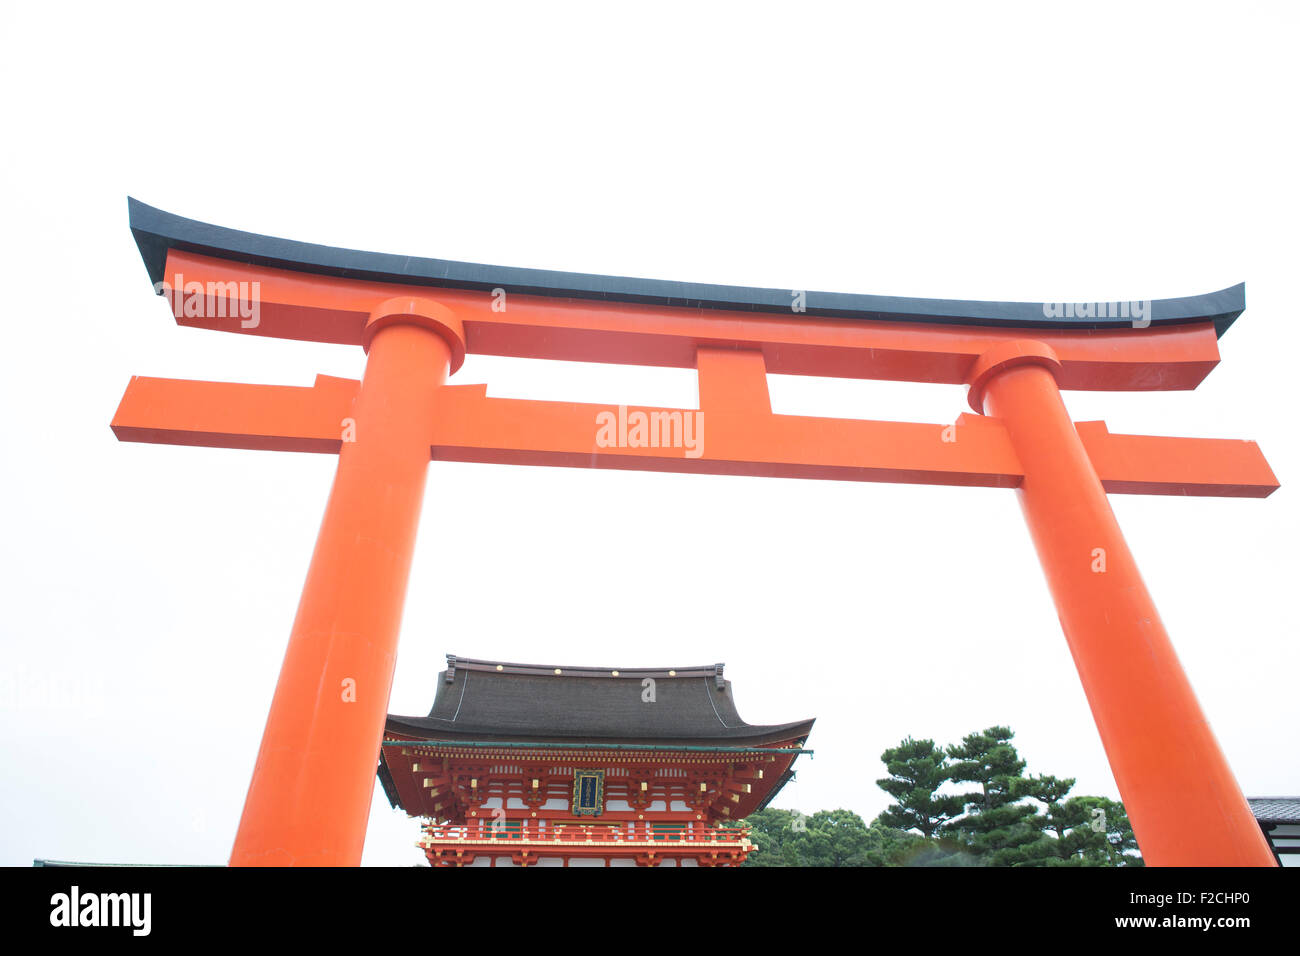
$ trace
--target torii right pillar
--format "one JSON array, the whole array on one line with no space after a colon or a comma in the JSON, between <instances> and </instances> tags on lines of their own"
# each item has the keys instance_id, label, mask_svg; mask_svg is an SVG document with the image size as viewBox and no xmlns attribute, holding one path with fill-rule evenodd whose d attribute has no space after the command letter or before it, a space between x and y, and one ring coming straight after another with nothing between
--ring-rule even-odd
<instances>
[{"instance_id":1,"label":"torii right pillar","mask_svg":"<svg viewBox=\"0 0 1300 956\"><path fill-rule=\"evenodd\" d=\"M1161 866L1275 866L1274 858L1199 705L1122 534L1100 480L1060 396L1056 379L1061 366L1051 347L1031 339L1001 343L982 355L972 371L969 399L974 411L996 417L1004 424L1025 472L1018 496L1128 816L1147 864Z\"/></svg>"}]
</instances>

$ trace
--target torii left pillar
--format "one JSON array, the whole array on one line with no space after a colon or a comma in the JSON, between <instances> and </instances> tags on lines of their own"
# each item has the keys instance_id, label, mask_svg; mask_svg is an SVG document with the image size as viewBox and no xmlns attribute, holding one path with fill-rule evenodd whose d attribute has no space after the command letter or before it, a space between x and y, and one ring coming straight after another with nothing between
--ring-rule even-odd
<instances>
[{"instance_id":1,"label":"torii left pillar","mask_svg":"<svg viewBox=\"0 0 1300 956\"><path fill-rule=\"evenodd\" d=\"M337 470L282 666L230 860L231 865L356 866L361 859L394 670L401 619L430 457L437 392L465 358L463 325L448 309L428 300L406 297L385 301L371 313L366 325L367 365L351 418L338 423L343 437Z\"/></svg>"}]
</instances>

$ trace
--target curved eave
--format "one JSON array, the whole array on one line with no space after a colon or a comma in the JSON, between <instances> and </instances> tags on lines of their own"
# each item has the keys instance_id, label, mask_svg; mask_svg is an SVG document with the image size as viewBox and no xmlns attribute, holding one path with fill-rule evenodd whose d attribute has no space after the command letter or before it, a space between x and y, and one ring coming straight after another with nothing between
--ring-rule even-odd
<instances>
[{"instance_id":1,"label":"curved eave","mask_svg":"<svg viewBox=\"0 0 1300 956\"><path fill-rule=\"evenodd\" d=\"M454 744L459 741L485 743L510 741L558 745L562 744L657 746L669 751L676 747L696 746L739 747L751 746L759 748L782 742L805 739L810 735L815 719L778 725L746 725L742 728L733 728L731 734L682 737L639 737L635 736L609 737L592 735L570 736L555 734L522 735L517 733L493 733L461 728L449 729L444 722L427 718L389 715L386 725L386 736L411 737L413 743L423 739L434 739Z\"/></svg>"},{"instance_id":2,"label":"curved eave","mask_svg":"<svg viewBox=\"0 0 1300 956\"><path fill-rule=\"evenodd\" d=\"M728 286L505 267L344 249L248 233L180 217L128 198L130 226L151 281L157 286L163 279L168 251L173 249L242 263L350 279L472 290L504 289L517 294L627 302L669 307L754 312L791 316L791 290ZM1091 329L1132 327L1130 318L1049 317L1046 303L978 301L898 297L808 291L802 316L880 321L917 322L1036 329ZM1245 283L1202 295L1150 301L1150 325L1172 325L1212 321L1220 337L1245 308Z\"/></svg>"}]
</instances>

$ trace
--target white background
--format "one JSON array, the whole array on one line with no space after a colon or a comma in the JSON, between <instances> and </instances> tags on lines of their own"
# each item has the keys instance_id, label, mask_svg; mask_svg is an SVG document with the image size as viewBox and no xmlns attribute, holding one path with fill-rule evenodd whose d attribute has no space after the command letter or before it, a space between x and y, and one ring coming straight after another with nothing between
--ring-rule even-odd
<instances>
[{"instance_id":1,"label":"white background","mask_svg":"<svg viewBox=\"0 0 1300 956\"><path fill-rule=\"evenodd\" d=\"M1192 295L1247 281L1248 311L1221 341L1223 363L1195 393L1066 395L1073 416L1129 433L1257 439L1284 486L1267 501L1115 496L1113 504L1217 736L1248 795L1300 793L1295 756L1300 449L1296 426L1296 22L1292 5L966 5L884 8L688 4L404 7L254 4L215 7L5 5L0 29L3 111L0 509L0 863L27 865L35 857L113 862L220 863L226 860L334 466L332 457L117 443L108 425L131 374L306 386L317 372L360 378L361 350L178 328L152 290L127 227L127 194L180 215L255 232L359 249L540 268L781 288L960 298L1097 301ZM1079 777L1077 792L1118 795L1011 491L434 463L431 471L390 710L426 714L444 655L619 666L725 663L750 723L817 717L809 758L775 804L808 811L846 806L870 819L885 806L878 754L908 734L948 741L998 722L1011 725L1031 771ZM493 395L693 406L693 372L470 357L453 382L487 382ZM962 388L770 377L776 411L950 423L965 407ZM364 861L416 865L418 824L390 808L377 787Z\"/></svg>"}]
</instances>

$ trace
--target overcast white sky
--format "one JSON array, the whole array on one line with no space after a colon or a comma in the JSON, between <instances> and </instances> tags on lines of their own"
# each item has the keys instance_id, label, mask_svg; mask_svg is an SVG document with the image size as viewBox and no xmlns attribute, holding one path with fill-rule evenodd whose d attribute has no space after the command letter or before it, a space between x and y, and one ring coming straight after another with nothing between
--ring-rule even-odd
<instances>
[{"instance_id":1,"label":"overcast white sky","mask_svg":"<svg viewBox=\"0 0 1300 956\"><path fill-rule=\"evenodd\" d=\"M5 326L0 362L5 426L0 451L0 864L33 859L216 864L226 861L335 463L327 456L117 443L108 425L131 374L306 386L317 372L360 378L361 349L179 329L151 287L127 227L127 194L180 215L265 234L362 249L518 266L780 288L962 298L1098 301L1191 295L1246 281L1248 310L1221 342L1223 363L1195 393L1066 395L1076 420L1105 419L1115 432L1257 439L1284 486L1266 501L1114 496L1113 504L1211 724L1248 795L1300 794L1295 745L1300 447L1296 428L1297 14L1294 5L950 5L875 11L813 5L441 6L221 4L220 12L161 2L135 9L6 4L0 14ZM406 609L391 712L426 714L445 654L565 664L682 665L726 661L742 716L754 723L817 717L808 757L775 804L809 811L847 806L869 819L886 806L879 753L908 734L946 742L998 722L1012 725L1032 771L1079 777L1078 792L1118 796L1012 491L434 463ZM693 372L470 357L454 379L502 396L694 406ZM966 405L961 387L769 377L776 412L951 423ZM418 828L376 791L364 862L415 865Z\"/></svg>"}]
</instances>

